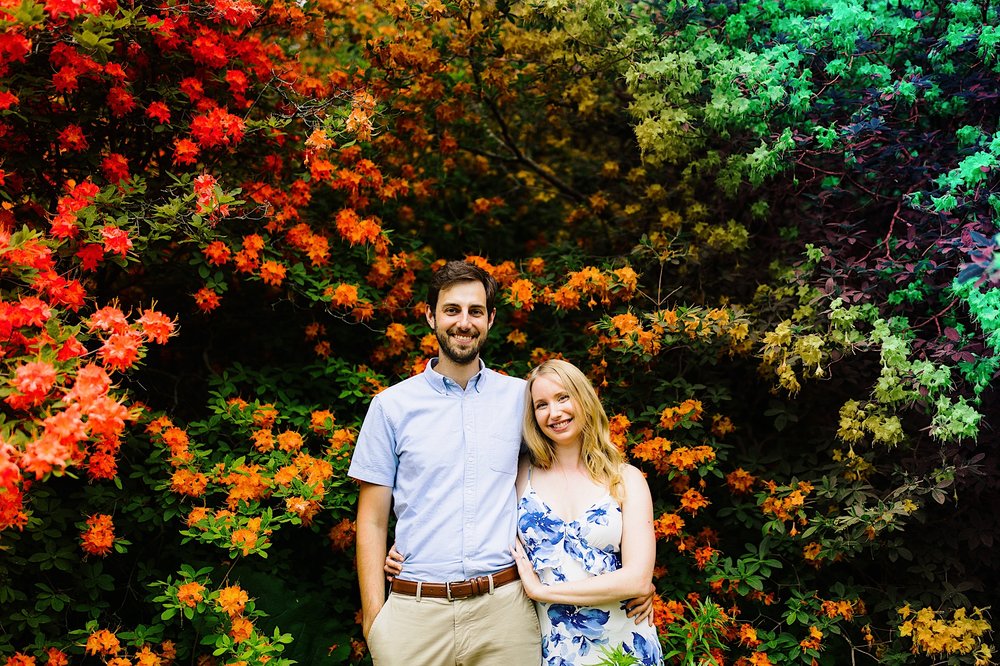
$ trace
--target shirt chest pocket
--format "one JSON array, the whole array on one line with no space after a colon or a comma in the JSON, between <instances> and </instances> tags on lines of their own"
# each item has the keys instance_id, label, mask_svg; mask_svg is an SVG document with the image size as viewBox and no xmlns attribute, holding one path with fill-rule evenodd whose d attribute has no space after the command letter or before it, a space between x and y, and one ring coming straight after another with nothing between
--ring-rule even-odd
<instances>
[{"instance_id":1,"label":"shirt chest pocket","mask_svg":"<svg viewBox=\"0 0 1000 666\"><path fill-rule=\"evenodd\" d=\"M494 471L512 475L516 474L521 439L519 433L506 433L501 435L491 435L490 440L490 447L489 456L490 468Z\"/></svg>"}]
</instances>

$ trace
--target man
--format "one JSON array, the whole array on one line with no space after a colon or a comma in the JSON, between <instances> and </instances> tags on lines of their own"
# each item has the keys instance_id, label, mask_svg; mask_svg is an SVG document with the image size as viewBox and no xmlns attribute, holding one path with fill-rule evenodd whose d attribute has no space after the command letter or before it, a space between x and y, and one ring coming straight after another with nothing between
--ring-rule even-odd
<instances>
[{"instance_id":1,"label":"man","mask_svg":"<svg viewBox=\"0 0 1000 666\"><path fill-rule=\"evenodd\" d=\"M434 275L428 299L427 320L438 340L441 355L420 374L391 387L372 399L348 474L360 482L357 524L357 562L363 612L363 631L375 664L400 665L466 664L531 665L540 663L540 631L533 603L524 595L509 547L515 536L516 503L514 482L520 445L524 402L524 381L490 371L479 358L495 315L496 281L483 270L463 262L449 262ZM394 503L396 518L395 538L398 550L407 554L405 580L396 579L386 601L383 575L390 508Z\"/></svg>"}]
</instances>

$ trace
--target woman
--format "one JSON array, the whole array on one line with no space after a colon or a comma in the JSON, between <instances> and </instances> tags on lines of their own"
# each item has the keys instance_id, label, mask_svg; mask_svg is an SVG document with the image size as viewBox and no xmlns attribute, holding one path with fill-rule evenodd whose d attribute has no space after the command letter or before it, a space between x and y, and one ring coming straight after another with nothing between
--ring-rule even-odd
<instances>
[{"instance_id":1,"label":"woman","mask_svg":"<svg viewBox=\"0 0 1000 666\"><path fill-rule=\"evenodd\" d=\"M579 369L567 362L553 359L540 364L528 374L523 435L529 451L521 460L516 481L518 497L518 539L511 547L526 594L536 602L542 636L542 663L546 666L582 666L601 663L607 653L619 647L645 665L662 665L662 651L653 624L629 618L624 600L648 595L655 555L652 502L644 476L635 468L625 463L620 450L610 441L609 421L591 383ZM401 574L403 558L393 547L385 563L389 576Z\"/></svg>"},{"instance_id":2,"label":"woman","mask_svg":"<svg viewBox=\"0 0 1000 666\"><path fill-rule=\"evenodd\" d=\"M518 540L512 548L526 594L536 602L542 633L543 663L583 665L602 662L605 651L620 647L643 664L662 664L662 653L654 626L644 623L637 626L627 615L622 600L646 594L654 565L655 545L651 497L644 477L636 468L624 463L623 456L610 439L608 419L591 383L579 369L567 362L553 359L540 364L528 376L524 433L529 452L518 473Z\"/></svg>"}]
</instances>

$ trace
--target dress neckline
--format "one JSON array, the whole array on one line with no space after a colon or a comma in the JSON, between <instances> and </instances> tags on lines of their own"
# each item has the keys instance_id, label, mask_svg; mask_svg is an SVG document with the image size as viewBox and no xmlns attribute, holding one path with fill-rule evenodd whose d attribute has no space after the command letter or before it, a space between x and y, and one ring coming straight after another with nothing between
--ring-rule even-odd
<instances>
[{"instance_id":1,"label":"dress neckline","mask_svg":"<svg viewBox=\"0 0 1000 666\"><path fill-rule=\"evenodd\" d=\"M529 492L542 504L549 513L561 522L566 525L577 523L588 514L587 513L595 507L613 498L609 490L588 505L581 513L581 514L572 520L567 520L554 510L551 506L534 488L532 484L529 471L529 476L526 488L526 496Z\"/></svg>"}]
</instances>

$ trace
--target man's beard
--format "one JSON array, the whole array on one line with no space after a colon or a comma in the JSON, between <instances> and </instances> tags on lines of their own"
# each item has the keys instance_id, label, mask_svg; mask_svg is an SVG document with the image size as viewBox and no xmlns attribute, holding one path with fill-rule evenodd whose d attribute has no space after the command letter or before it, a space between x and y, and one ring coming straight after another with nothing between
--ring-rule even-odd
<instances>
[{"instance_id":1,"label":"man's beard","mask_svg":"<svg viewBox=\"0 0 1000 666\"><path fill-rule=\"evenodd\" d=\"M439 344L440 353L446 357L452 362L458 365L466 365L471 363L476 360L486 341L486 335L479 335L471 346L463 349L452 347L449 335L447 331L436 330L435 334Z\"/></svg>"}]
</instances>

